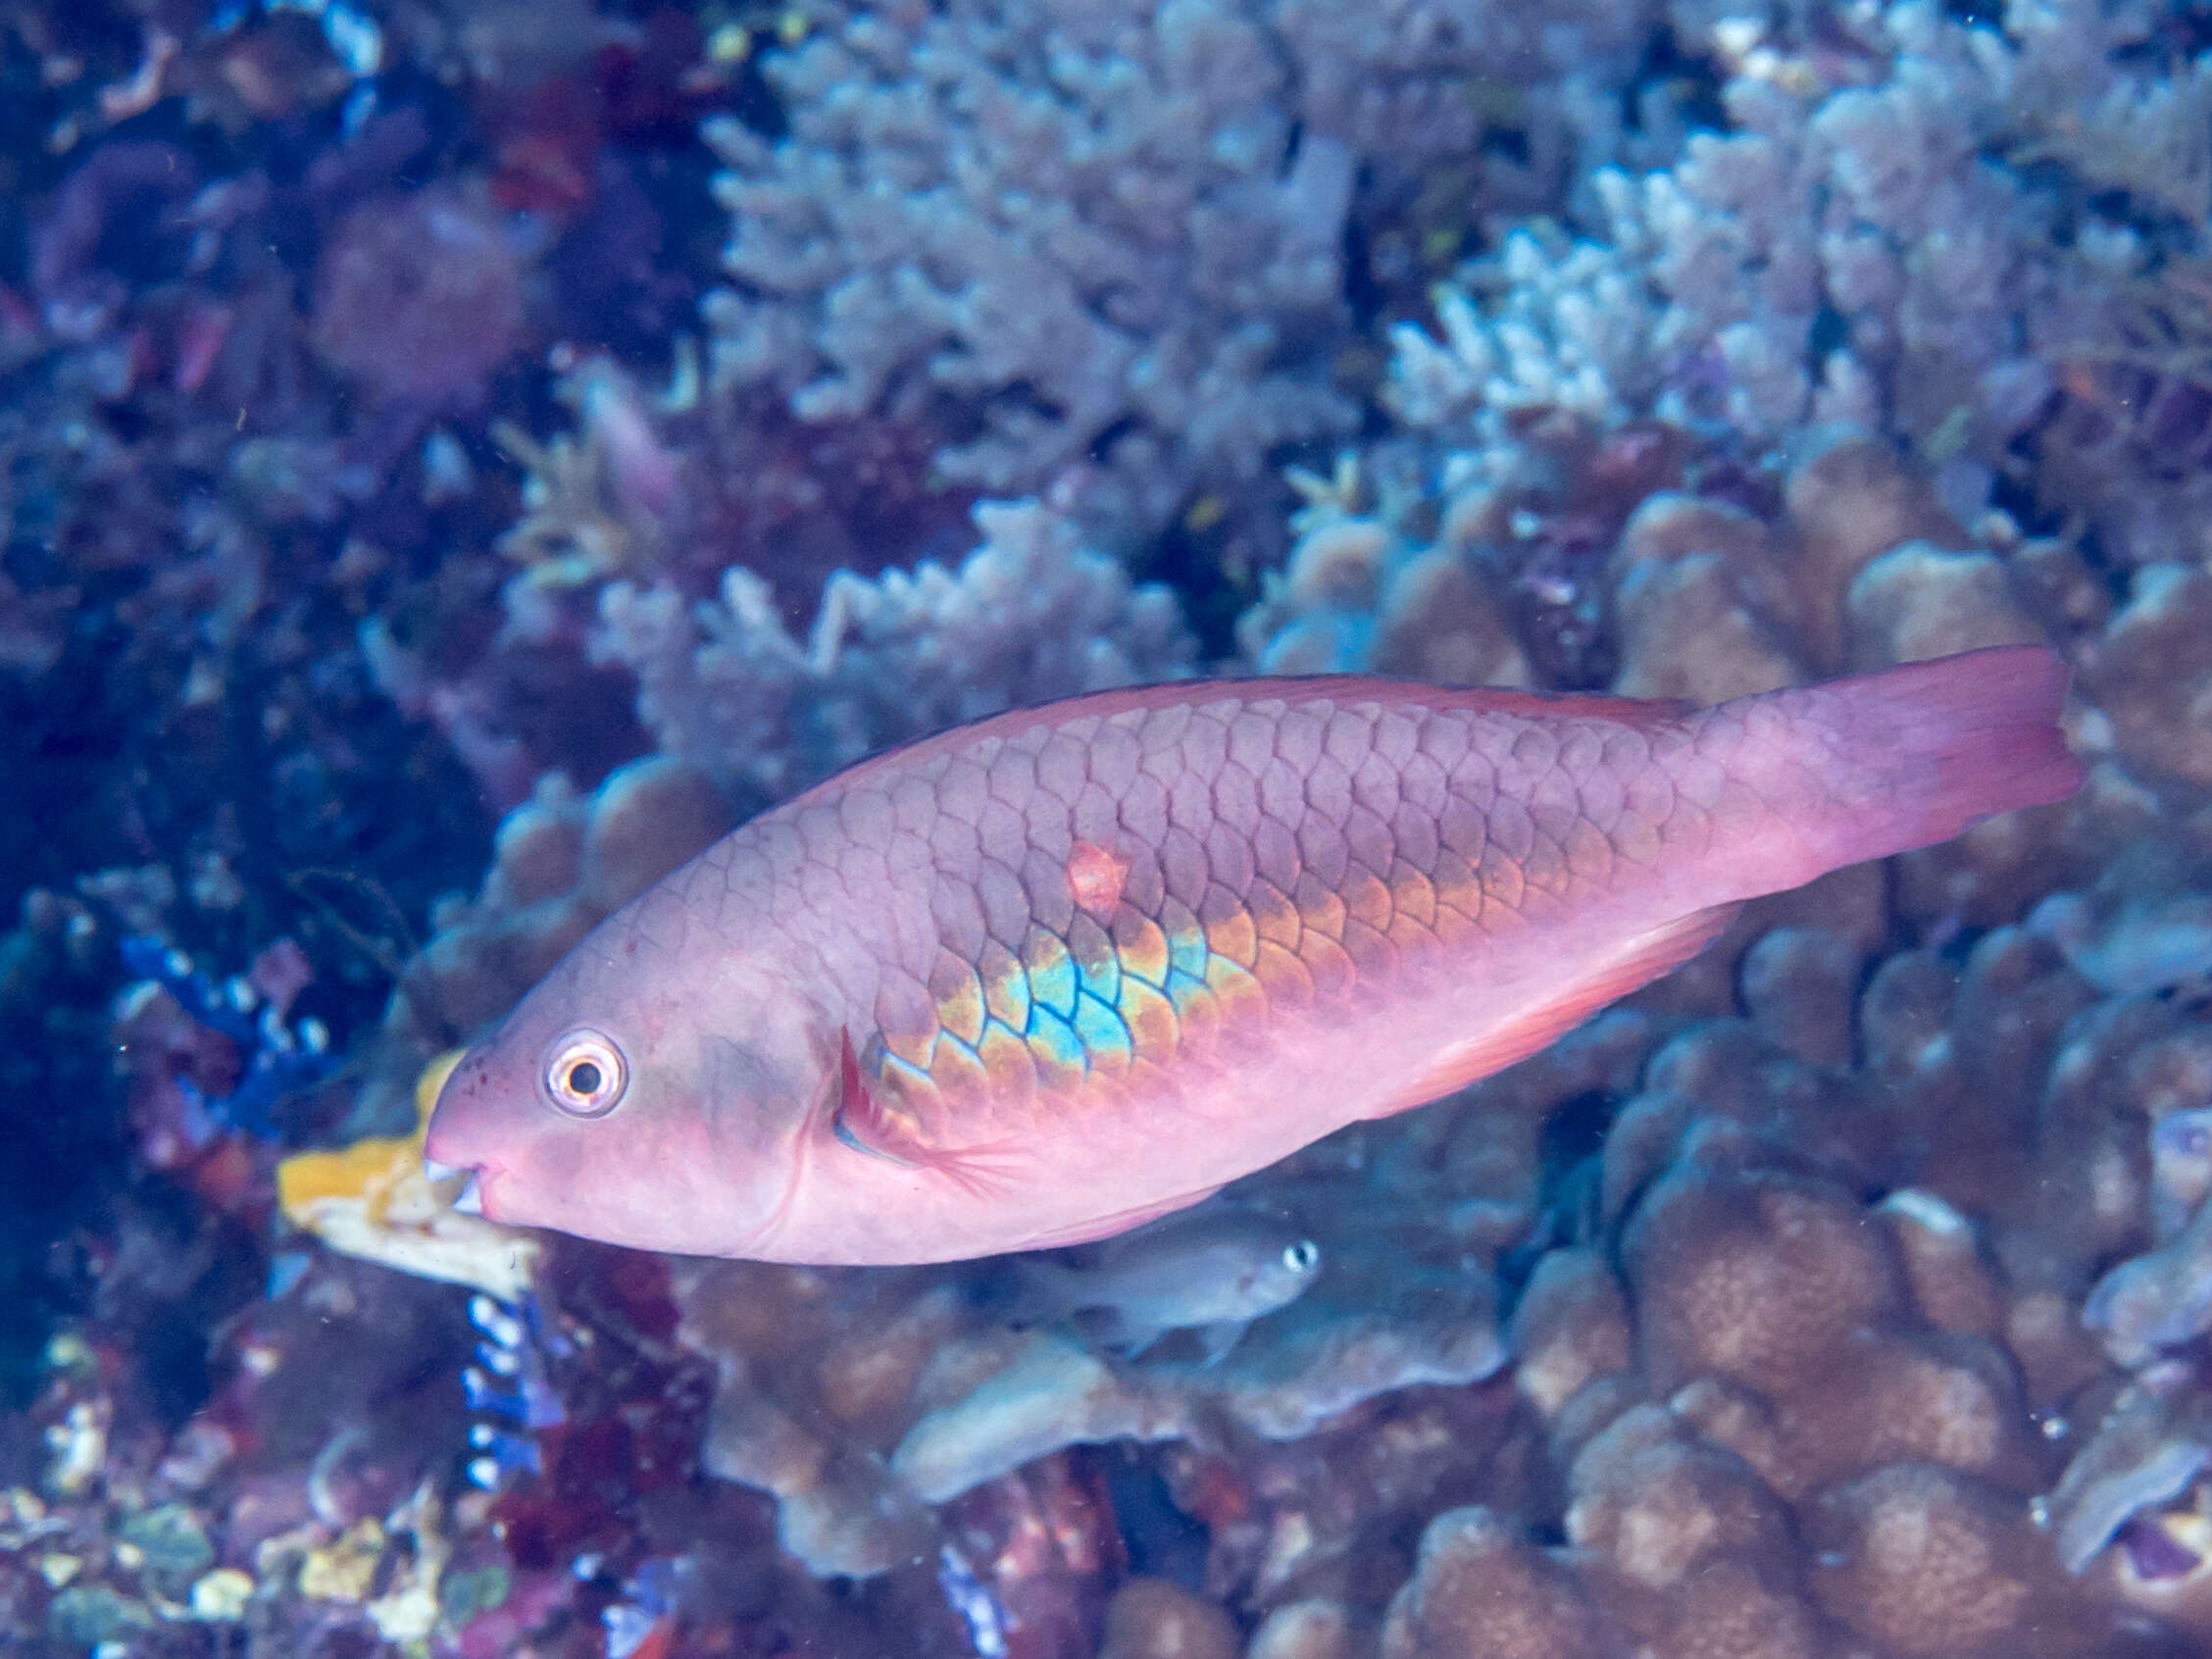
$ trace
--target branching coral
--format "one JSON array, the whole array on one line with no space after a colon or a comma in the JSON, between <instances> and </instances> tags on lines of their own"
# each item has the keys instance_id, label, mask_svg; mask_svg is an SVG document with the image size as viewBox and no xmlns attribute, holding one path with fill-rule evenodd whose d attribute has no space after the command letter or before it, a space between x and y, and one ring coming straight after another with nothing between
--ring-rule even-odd
<instances>
[{"instance_id":1,"label":"branching coral","mask_svg":"<svg viewBox=\"0 0 2212 1659\"><path fill-rule=\"evenodd\" d=\"M1162 587L1132 585L1117 564L1085 548L1067 521L1033 504L981 504L975 514L984 541L953 571L931 563L869 579L832 573L806 641L791 637L765 580L742 566L725 572L718 602L690 602L676 588L614 584L602 596L592 649L599 660L623 664L638 677L640 714L664 753L683 758L726 785L777 797L885 745L1012 706L1187 672L1194 654L1173 595Z\"/></svg>"},{"instance_id":2,"label":"branching coral","mask_svg":"<svg viewBox=\"0 0 2212 1659\"><path fill-rule=\"evenodd\" d=\"M1363 164L1390 168L1468 145L1479 133L1475 81L1623 74L1646 22L1641 6L1597 1L1528 24L1518 9L1471 0L1367 9L1181 0L1126 14L1046 0L967 0L930 14L876 11L854 17L771 67L791 129L773 142L731 123L711 129L729 168L719 187L736 222L727 263L738 285L710 305L718 382L777 384L808 419L877 415L930 424L946 473L991 493L1034 492L1086 457L1104 465L1084 493L1095 523L1141 534L1163 524L1195 484L1247 481L1281 445L1350 430L1357 415L1332 363L1349 336L1340 249Z\"/></svg>"},{"instance_id":3,"label":"branching coral","mask_svg":"<svg viewBox=\"0 0 2212 1659\"><path fill-rule=\"evenodd\" d=\"M2198 118L2209 72L2199 59L2163 77L2131 67L2147 46L2162 60L2152 9L2015 4L1997 27L1906 0L1857 13L1829 36L1780 21L1678 19L1678 29L1726 64L1726 130L1691 136L1672 164L1644 172L1603 168L1587 177L1587 240L1540 223L1516 231L1438 299L1439 339L1402 326L1391 388L1397 409L1420 427L1470 424L1493 438L1516 409L1558 406L1615 423L1645 413L1725 430L1756 452L1826 421L1850 420L1910 446L1940 468L1949 500L1976 509L1999 477L2017 478L2058 511L2088 510L2134 560L2170 556L2200 486L2187 479L2145 503L2077 457L2119 429L2145 478L2192 435L2202 343L2197 203L2212 182ZM2054 401L2076 412L2041 443L2042 472L2026 458ZM2128 406L2156 392L2158 431Z\"/></svg>"},{"instance_id":4,"label":"branching coral","mask_svg":"<svg viewBox=\"0 0 2212 1659\"><path fill-rule=\"evenodd\" d=\"M1343 326L1337 252L1358 159L1342 141L1315 132L1293 143L1276 42L1256 18L1191 4L1125 24L1073 7L964 5L935 18L872 13L804 47L777 69L793 131L774 146L732 124L714 130L729 170L721 189L737 222L728 263L742 284L712 306L718 380L779 382L805 417L929 418L949 434L940 461L950 474L998 494L1035 489L1097 443L1112 448L1135 523L1159 524L1198 477L1250 475L1276 444L1349 427L1353 408L1329 385L1329 353Z\"/></svg>"}]
</instances>

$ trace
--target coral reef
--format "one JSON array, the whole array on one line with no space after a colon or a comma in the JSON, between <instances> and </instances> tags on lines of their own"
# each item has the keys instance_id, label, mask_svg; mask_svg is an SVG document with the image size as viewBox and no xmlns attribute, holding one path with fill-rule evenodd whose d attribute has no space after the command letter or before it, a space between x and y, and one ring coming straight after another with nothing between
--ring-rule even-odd
<instances>
[{"instance_id":1,"label":"coral reef","mask_svg":"<svg viewBox=\"0 0 2212 1659\"><path fill-rule=\"evenodd\" d=\"M1761 448L1832 420L1864 425L1912 448L1936 470L1945 502L1971 516L2000 484L2091 519L2120 559L2147 564L2188 545L2190 471L2149 496L2098 467L2129 445L2170 454L2190 418L2153 394L2171 378L2184 406L2202 346L2197 200L2212 178L2193 120L2209 72L2192 58L2168 75L2130 68L2138 52L2165 50L2154 9L2009 6L1997 25L1904 2L1861 11L1831 37L1780 18L1718 19L1690 33L1725 68L1723 131L1692 134L1667 167L1598 169L1587 177L1588 235L1578 239L1539 225L1517 230L1441 307L1442 341L1401 327L1393 382L1396 404L1416 426L1495 425L1522 407L1567 408L1613 424L1638 414L1718 427Z\"/></svg>"},{"instance_id":2,"label":"coral reef","mask_svg":"<svg viewBox=\"0 0 2212 1659\"><path fill-rule=\"evenodd\" d=\"M2212 682L2208 35L2187 7L2070 0L1803 7L1486 0L550 6L434 0L156 7L26 0L0 33L0 753L18 810L0 820L0 1039L30 1071L0 1176L0 1647L14 1654L691 1658L785 1652L1020 1658L2178 1659L2212 1642ZM662 1260L481 1224L421 1159L421 1090L603 915L751 812L883 745L1026 701L1185 673L1350 671L1700 701L2019 639L2047 641L2073 664L2082 796L1756 905L1699 962L1453 1100L1316 1145L1230 1193L1319 1243L1320 1274L1219 1354L1183 1332L1135 1352L1026 1305L1006 1263L869 1273Z\"/></svg>"},{"instance_id":3,"label":"coral reef","mask_svg":"<svg viewBox=\"0 0 2212 1659\"><path fill-rule=\"evenodd\" d=\"M1156 585L1132 586L1118 564L1082 546L1069 523L1036 504L983 503L975 512L984 542L951 571L932 563L865 580L840 570L830 577L812 628L803 644L785 629L764 580L743 566L726 572L717 602L686 602L679 589L616 583L601 596L593 652L635 674L640 715L664 753L689 761L727 787L775 798L893 742L1010 707L1188 672L1194 653L1172 592Z\"/></svg>"},{"instance_id":4,"label":"coral reef","mask_svg":"<svg viewBox=\"0 0 2212 1659\"><path fill-rule=\"evenodd\" d=\"M726 263L736 283L709 303L717 381L779 386L805 419L881 417L927 424L945 473L994 494L1040 492L1067 476L1088 521L1124 537L1159 528L1198 486L1245 484L1284 445L1352 430L1358 409L1336 374L1351 323L1340 252L1364 168L1385 173L1471 148L1483 129L1471 82L1618 76L1631 65L1646 13L1635 4L1581 4L1533 25L1518 8L1494 4L1398 5L1352 14L1329 6L1173 4L1119 13L1037 0L967 0L936 12L867 11L843 19L769 69L790 125L769 136L733 121L710 128L726 166L717 187L734 222Z\"/></svg>"}]
</instances>

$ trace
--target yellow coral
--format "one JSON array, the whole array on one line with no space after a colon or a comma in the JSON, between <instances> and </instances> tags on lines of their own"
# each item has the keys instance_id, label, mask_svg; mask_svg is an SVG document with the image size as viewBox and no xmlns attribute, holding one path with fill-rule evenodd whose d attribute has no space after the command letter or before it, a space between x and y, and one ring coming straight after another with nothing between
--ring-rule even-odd
<instances>
[{"instance_id":1,"label":"yellow coral","mask_svg":"<svg viewBox=\"0 0 2212 1659\"><path fill-rule=\"evenodd\" d=\"M429 1064L417 1083L418 1125L411 1135L368 1138L338 1150L304 1153L282 1161L277 1170L278 1202L286 1218L339 1252L431 1280L467 1284L507 1302L518 1301L528 1288L539 1245L534 1235L454 1211L451 1206L460 1178L433 1180L424 1161L424 1143L430 1108L461 1053L453 1050Z\"/></svg>"}]
</instances>

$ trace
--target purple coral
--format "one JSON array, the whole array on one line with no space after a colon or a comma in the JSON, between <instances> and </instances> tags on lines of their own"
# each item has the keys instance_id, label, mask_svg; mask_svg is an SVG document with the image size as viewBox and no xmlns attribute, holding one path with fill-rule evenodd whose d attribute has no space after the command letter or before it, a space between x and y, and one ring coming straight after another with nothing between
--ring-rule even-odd
<instances>
[{"instance_id":1,"label":"purple coral","mask_svg":"<svg viewBox=\"0 0 2212 1659\"><path fill-rule=\"evenodd\" d=\"M486 379L520 347L526 320L525 263L514 231L488 202L448 190L429 190L362 204L336 227L318 272L314 312L316 342L331 364L377 399L431 410L480 400Z\"/></svg>"}]
</instances>

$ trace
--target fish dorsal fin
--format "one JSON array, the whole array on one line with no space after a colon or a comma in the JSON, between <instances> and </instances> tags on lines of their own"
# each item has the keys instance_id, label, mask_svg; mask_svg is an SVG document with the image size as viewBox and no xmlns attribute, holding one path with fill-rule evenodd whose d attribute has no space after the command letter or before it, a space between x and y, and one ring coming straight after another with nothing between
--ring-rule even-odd
<instances>
[{"instance_id":1,"label":"fish dorsal fin","mask_svg":"<svg viewBox=\"0 0 2212 1659\"><path fill-rule=\"evenodd\" d=\"M1723 932L1740 911L1740 904L1730 903L1699 911L1639 935L1596 973L1580 980L1563 994L1519 1012L1505 1022L1450 1047L1367 1117L1380 1118L1431 1102L1535 1054L1601 1008L1654 980L1695 956Z\"/></svg>"}]
</instances>

